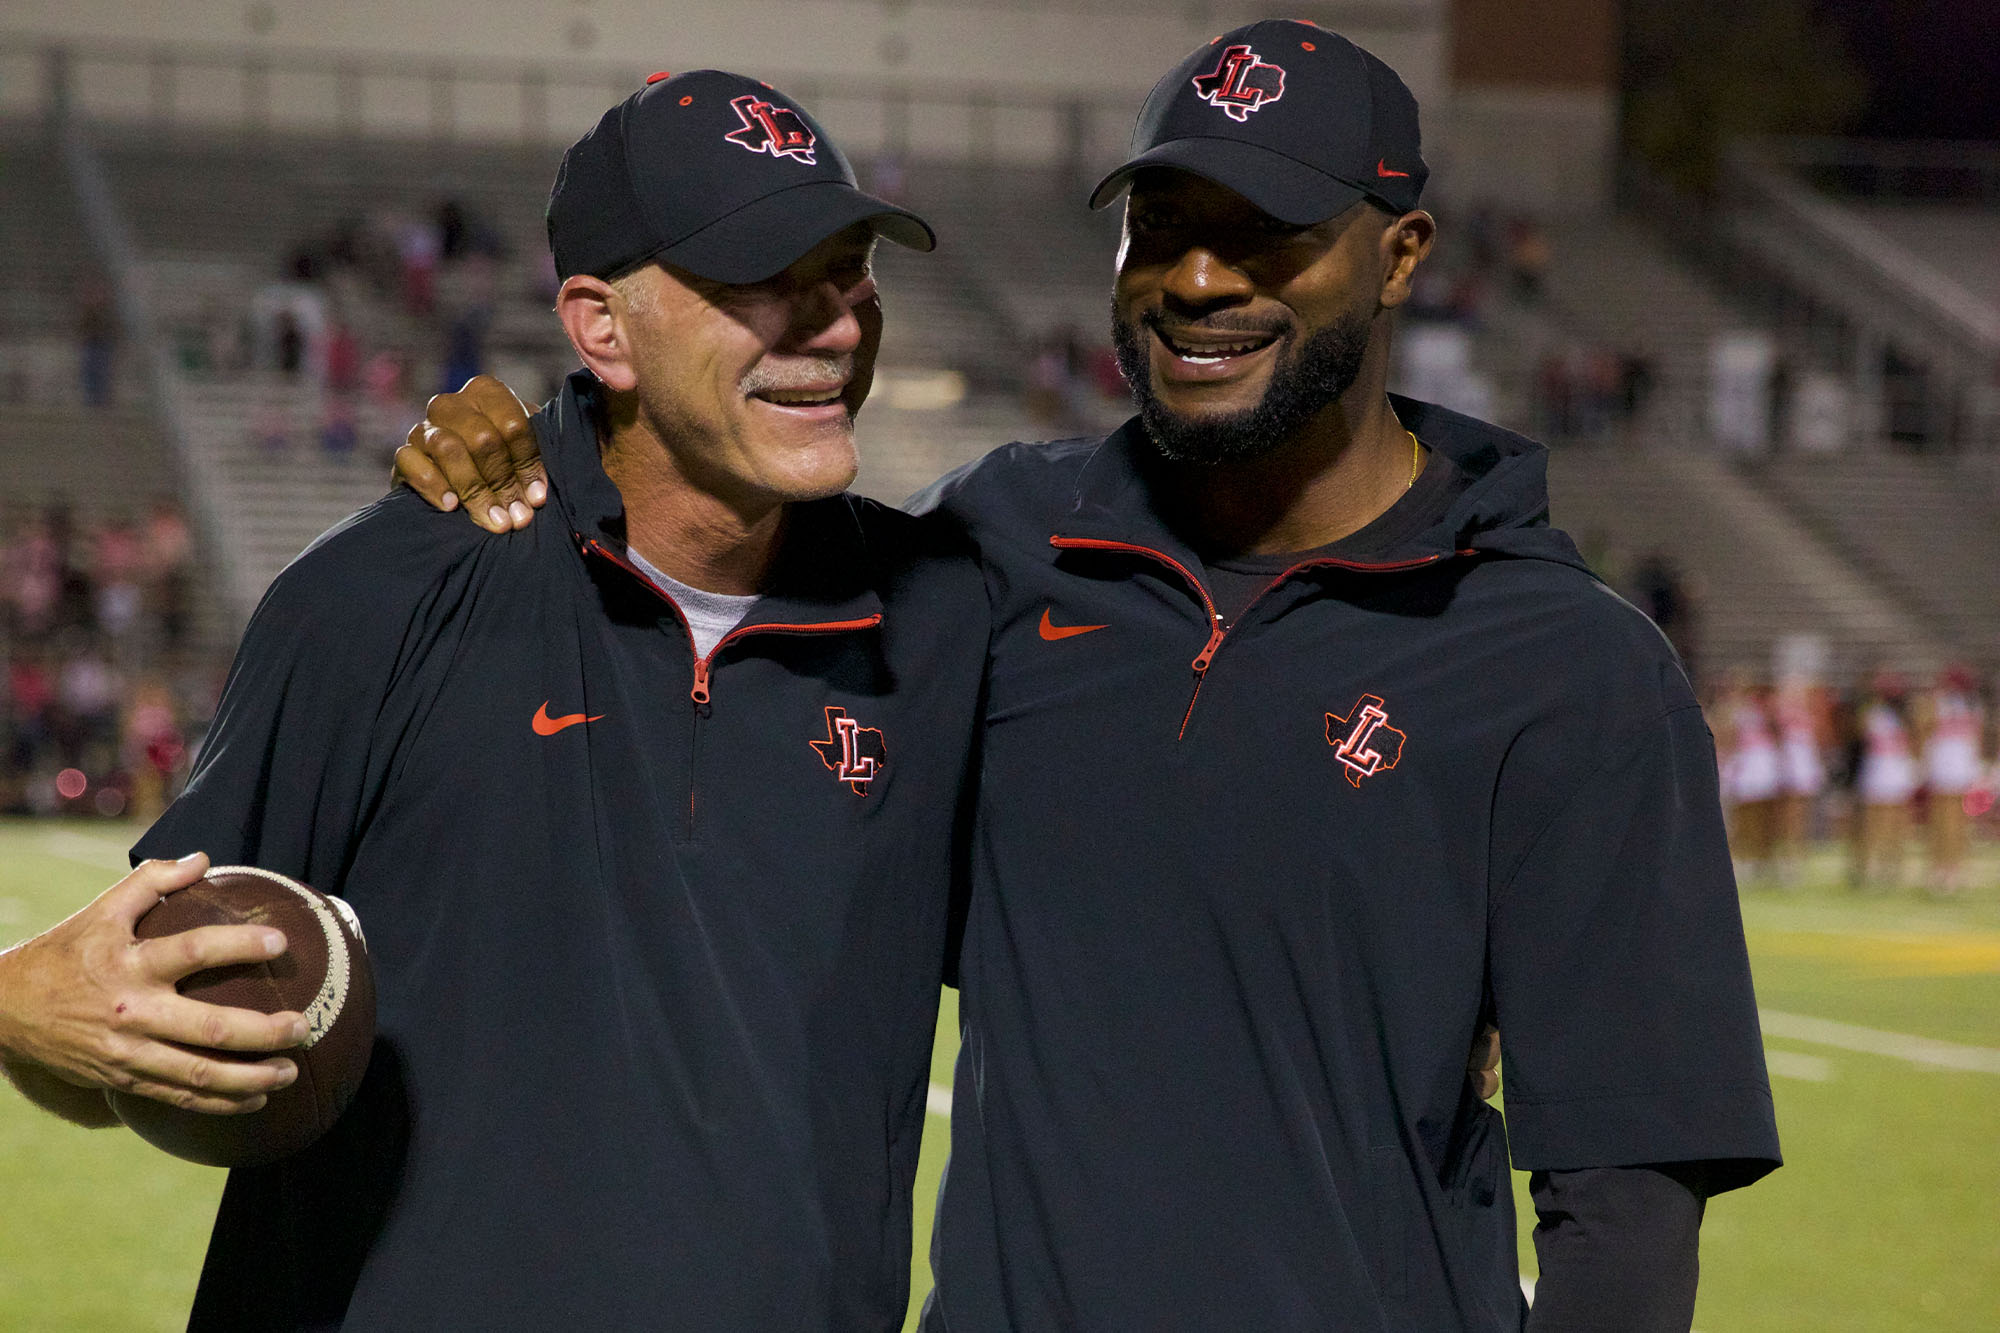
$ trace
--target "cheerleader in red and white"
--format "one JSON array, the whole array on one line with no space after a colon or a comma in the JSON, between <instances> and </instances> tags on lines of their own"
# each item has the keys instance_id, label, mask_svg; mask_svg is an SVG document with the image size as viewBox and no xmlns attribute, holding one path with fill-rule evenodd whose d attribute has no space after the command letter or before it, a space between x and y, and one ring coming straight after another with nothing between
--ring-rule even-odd
<instances>
[{"instance_id":1,"label":"cheerleader in red and white","mask_svg":"<svg viewBox=\"0 0 2000 1333\"><path fill-rule=\"evenodd\" d=\"M1912 741L1907 706L1908 685L1900 675L1886 672L1875 675L1858 717L1862 743L1862 755L1856 782L1856 795L1860 810L1860 825L1854 879L1861 884L1897 885L1902 880L1912 802L1920 782L1920 772Z\"/></svg>"},{"instance_id":2,"label":"cheerleader in red and white","mask_svg":"<svg viewBox=\"0 0 2000 1333\"><path fill-rule=\"evenodd\" d=\"M1719 756L1722 794L1728 825L1728 832L1739 884L1755 880L1765 872L1773 850L1777 802L1781 791L1779 751L1764 697L1746 671L1729 672L1712 710Z\"/></svg>"},{"instance_id":3,"label":"cheerleader in red and white","mask_svg":"<svg viewBox=\"0 0 2000 1333\"><path fill-rule=\"evenodd\" d=\"M1957 664L1942 673L1933 690L1920 702L1917 719L1922 742L1923 774L1929 794L1928 823L1928 887L1936 894L1955 894L1964 887L1968 834L1967 795L1981 785L1987 767L1981 750L1985 729L1985 715L1972 671Z\"/></svg>"},{"instance_id":4,"label":"cheerleader in red and white","mask_svg":"<svg viewBox=\"0 0 2000 1333\"><path fill-rule=\"evenodd\" d=\"M1826 786L1825 748L1830 729L1824 689L1806 677L1787 677L1780 685L1773 702L1772 715L1777 734L1779 786L1776 809L1777 874L1783 883L1796 883L1809 837L1814 807Z\"/></svg>"}]
</instances>

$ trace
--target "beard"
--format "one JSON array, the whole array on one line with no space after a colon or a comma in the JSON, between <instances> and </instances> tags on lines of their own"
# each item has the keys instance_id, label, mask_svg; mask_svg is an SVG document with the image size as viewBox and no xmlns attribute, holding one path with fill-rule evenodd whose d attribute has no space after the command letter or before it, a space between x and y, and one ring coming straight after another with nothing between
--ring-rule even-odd
<instances>
[{"instance_id":1,"label":"beard","mask_svg":"<svg viewBox=\"0 0 2000 1333\"><path fill-rule=\"evenodd\" d=\"M1344 314L1306 339L1282 349L1263 396L1254 405L1226 416L1196 418L1177 413L1160 401L1152 384L1149 343L1157 312L1150 312L1130 323L1113 310L1113 338L1118 364L1129 385L1146 432L1159 454L1169 462L1210 466L1259 458L1296 436L1312 418L1352 387L1368 348L1370 321L1359 314ZM1231 328L1225 321L1206 322L1207 328ZM1246 332L1265 332L1269 329L1241 329Z\"/></svg>"}]
</instances>

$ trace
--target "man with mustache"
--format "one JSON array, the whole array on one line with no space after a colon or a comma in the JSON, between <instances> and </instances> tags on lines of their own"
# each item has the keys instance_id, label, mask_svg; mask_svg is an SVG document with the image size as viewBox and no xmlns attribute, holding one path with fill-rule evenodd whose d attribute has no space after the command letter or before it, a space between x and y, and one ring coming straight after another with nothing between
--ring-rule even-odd
<instances>
[{"instance_id":1,"label":"man with mustache","mask_svg":"<svg viewBox=\"0 0 2000 1333\"><path fill-rule=\"evenodd\" d=\"M972 888L962 947L962 1037L950 1167L939 1205L926 1329L1607 1329L1687 1329L1704 1200L1774 1168L1779 1152L1706 727L1674 654L1651 624L1597 581L1547 516L1544 451L1510 432L1386 392L1393 314L1433 241L1414 98L1387 65L1316 25L1271 20L1226 33L1166 74L1141 112L1131 157L1092 197L1100 206L1130 187L1114 299L1115 338L1140 414L1106 439L1008 446L941 482L915 504L953 515L977 543L992 607ZM437 402L398 465L418 488L510 495L518 410L489 383ZM1488 1018L1502 1029L1510 1086L1507 1127L1463 1087L1461 1051ZM1531 1318L1517 1289L1508 1156L1532 1175L1542 1279Z\"/></svg>"},{"instance_id":2,"label":"man with mustache","mask_svg":"<svg viewBox=\"0 0 2000 1333\"><path fill-rule=\"evenodd\" d=\"M908 1310L911 1199L925 1100L987 621L979 574L949 530L844 493L856 470L851 419L868 392L882 324L870 263L877 236L928 251L931 232L915 215L860 192L841 152L795 102L753 78L709 70L655 77L567 152L548 206L562 324L584 366L533 424L560 520L499 543L402 492L334 528L280 575L254 617L188 789L138 846L142 855L195 853L290 873L351 902L366 930L379 982L379 1040L360 1096L327 1138L287 1162L230 1175L190 1322L195 1329L896 1330ZM0 956L0 1052L31 1097L89 1124L107 1120L98 1086L147 1078L146 1092L203 1109L248 1109L291 1069L279 1055L228 1082L228 1063L181 1054L154 1073L133 1043L202 1040L201 1020L165 999L192 946L133 945L130 921L202 865L146 866L68 923ZM264 1020L207 1007L218 1034L251 1051L289 1044L296 1015ZM248 928L205 946L262 960L275 942Z\"/></svg>"}]
</instances>

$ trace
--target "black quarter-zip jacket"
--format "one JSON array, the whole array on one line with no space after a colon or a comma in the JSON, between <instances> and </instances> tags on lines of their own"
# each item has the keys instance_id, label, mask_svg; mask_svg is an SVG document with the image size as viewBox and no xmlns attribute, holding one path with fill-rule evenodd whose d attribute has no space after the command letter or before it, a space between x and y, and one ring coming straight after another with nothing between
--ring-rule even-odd
<instances>
[{"instance_id":1,"label":"black quarter-zip jacket","mask_svg":"<svg viewBox=\"0 0 2000 1333\"><path fill-rule=\"evenodd\" d=\"M1278 577L1225 633L1214 613L1198 555L1160 520L1136 422L1103 440L1006 446L918 500L959 517L978 544L993 614L962 995L952 1159L939 1208L926 1330L1511 1331L1524 1323L1508 1165L1545 1170L1709 1161L1711 1190L1749 1182L1778 1162L1778 1147L1708 733L1678 662L1653 625L1589 574L1567 537L1549 526L1541 446L1445 410L1396 398L1401 421L1473 478L1442 523L1372 563L1312 560ZM1503 1037L1507 1123L1466 1088L1465 1053L1482 1020L1497 1020Z\"/></svg>"},{"instance_id":2,"label":"black quarter-zip jacket","mask_svg":"<svg viewBox=\"0 0 2000 1333\"><path fill-rule=\"evenodd\" d=\"M541 523L501 541L399 492L324 535L277 579L252 621L189 788L137 846L141 857L196 851L293 875L352 902L367 935L380 989L380 1036L360 1098L327 1139L285 1164L230 1175L191 1319L197 1329L453 1329L890 1330L901 1326L907 1301L911 1202L987 618L978 573L944 529L849 495L793 508L770 595L700 662L676 607L625 560L621 498L598 464L592 381L580 373L535 421L554 495Z\"/></svg>"}]
</instances>

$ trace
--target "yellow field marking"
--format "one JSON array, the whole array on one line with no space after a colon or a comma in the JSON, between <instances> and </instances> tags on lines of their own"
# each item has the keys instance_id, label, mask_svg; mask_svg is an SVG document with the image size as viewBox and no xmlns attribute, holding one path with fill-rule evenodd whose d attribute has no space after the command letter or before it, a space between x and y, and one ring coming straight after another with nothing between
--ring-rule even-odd
<instances>
[{"instance_id":1,"label":"yellow field marking","mask_svg":"<svg viewBox=\"0 0 2000 1333\"><path fill-rule=\"evenodd\" d=\"M1847 965L1870 977L2000 975L2000 932L1837 931L1752 930L1749 935L1753 954L1822 960Z\"/></svg>"}]
</instances>

